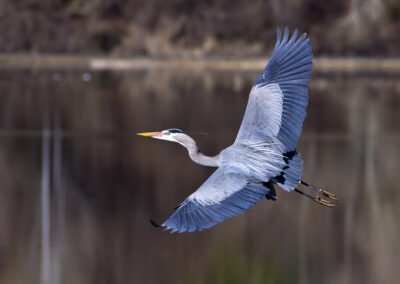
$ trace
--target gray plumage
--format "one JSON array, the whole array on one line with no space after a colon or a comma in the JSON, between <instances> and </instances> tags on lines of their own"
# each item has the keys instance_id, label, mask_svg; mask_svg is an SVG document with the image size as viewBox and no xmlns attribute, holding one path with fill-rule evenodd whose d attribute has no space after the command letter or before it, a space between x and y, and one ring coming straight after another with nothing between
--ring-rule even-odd
<instances>
[{"instance_id":1,"label":"gray plumage","mask_svg":"<svg viewBox=\"0 0 400 284\"><path fill-rule=\"evenodd\" d=\"M218 168L199 189L189 196L161 226L172 232L192 232L207 229L228 218L238 215L266 196L269 199L277 199L273 184L277 184L286 191L291 191L295 189L301 180L303 162L300 156L295 150L305 116L308 99L308 92L307 85L310 78L312 66L312 53L310 41L305 34L299 37L296 30L291 36L286 28L282 37L280 29L277 33L277 42L273 53L266 67L259 75L250 93L248 104L236 139L233 145L221 151L219 155L212 157L205 156L199 152L195 141L180 130L176 129L167 130L150 135L155 138L177 142L186 147L192 160L199 164Z\"/></svg>"}]
</instances>

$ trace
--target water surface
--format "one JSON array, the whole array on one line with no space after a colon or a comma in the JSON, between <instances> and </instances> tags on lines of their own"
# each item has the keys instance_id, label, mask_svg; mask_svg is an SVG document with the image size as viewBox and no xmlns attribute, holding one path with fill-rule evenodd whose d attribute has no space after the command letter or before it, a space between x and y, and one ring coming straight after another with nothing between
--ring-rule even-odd
<instances>
[{"instance_id":1,"label":"water surface","mask_svg":"<svg viewBox=\"0 0 400 284\"><path fill-rule=\"evenodd\" d=\"M138 137L134 133L177 127L189 132L197 141L203 153L213 155L231 144L239 127L252 83L258 73L221 71L104 71L98 72L18 69L0 71L0 236L0 283L360 283L395 283L400 277L398 266L400 259L400 229L397 218L400 213L399 176L400 162L400 81L397 75L317 74L312 78L308 114L298 148L305 162L303 179L338 194L341 200L339 207L331 209L316 204L295 193L278 192L278 202L262 201L245 214L227 221L207 231L193 234L168 234L149 225L149 217L162 221L211 174L212 170L194 164L188 157L185 149L177 144Z\"/></svg>"}]
</instances>

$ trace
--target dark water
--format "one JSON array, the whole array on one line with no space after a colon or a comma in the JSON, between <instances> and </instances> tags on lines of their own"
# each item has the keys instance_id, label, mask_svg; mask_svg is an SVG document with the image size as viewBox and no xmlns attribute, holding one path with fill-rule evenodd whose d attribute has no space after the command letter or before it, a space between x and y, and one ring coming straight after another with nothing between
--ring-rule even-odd
<instances>
[{"instance_id":1,"label":"dark water","mask_svg":"<svg viewBox=\"0 0 400 284\"><path fill-rule=\"evenodd\" d=\"M173 208L200 185L212 171L191 162L184 148L176 144L138 137L134 133L178 127L192 134L205 154L215 154L233 141L241 121L249 90L256 73L221 72L196 73L191 71L174 72L162 71L97 72L86 74L82 71L54 71L2 70L0 81L0 283L299 283L396 283L400 277L400 228L398 218L400 214L399 174L400 164L400 82L398 76L366 76L347 74L315 75L312 80L309 110L298 149L305 161L304 179L338 194L341 200L339 207L332 209L320 206L295 193L278 192L278 202L262 201L246 214L227 221L205 232L179 235L160 231L149 224L149 216L162 222L173 212Z\"/></svg>"}]
</instances>

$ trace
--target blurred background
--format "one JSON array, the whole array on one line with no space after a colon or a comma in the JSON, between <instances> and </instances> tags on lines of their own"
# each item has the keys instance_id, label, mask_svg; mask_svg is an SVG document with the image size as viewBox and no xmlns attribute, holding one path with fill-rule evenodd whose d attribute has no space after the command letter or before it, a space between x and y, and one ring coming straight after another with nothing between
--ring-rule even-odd
<instances>
[{"instance_id":1,"label":"blurred background","mask_svg":"<svg viewBox=\"0 0 400 284\"><path fill-rule=\"evenodd\" d=\"M92 0L26 0L12 1L0 0L0 283L12 284L113 283L398 283L400 255L400 196L399 192L400 146L400 4L399 0L277 1L211 0L207 1L161 0ZM197 165L189 159L185 149L176 144L137 137L135 132L159 130L176 127L192 134L205 154L214 155L232 143L238 130L253 82L264 66L275 45L275 29L285 26L307 32L311 39L315 57L308 113L298 147L305 162L303 179L337 194L342 201L335 210L320 206L297 194L290 194L279 190L277 202L263 200L245 214L227 221L207 231L193 234L170 234L150 226L149 217L161 222L214 171Z\"/></svg>"}]
</instances>

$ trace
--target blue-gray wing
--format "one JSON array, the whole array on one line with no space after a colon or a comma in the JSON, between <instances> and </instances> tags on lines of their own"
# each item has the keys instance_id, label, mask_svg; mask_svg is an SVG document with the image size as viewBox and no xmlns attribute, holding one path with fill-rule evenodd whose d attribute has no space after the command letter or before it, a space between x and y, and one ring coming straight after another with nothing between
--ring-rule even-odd
<instances>
[{"instance_id":1,"label":"blue-gray wing","mask_svg":"<svg viewBox=\"0 0 400 284\"><path fill-rule=\"evenodd\" d=\"M242 123L236 141L246 140L261 141L269 141L273 138L277 138L285 147L286 151L290 151L295 150L301 131L303 122L306 115L306 109L308 102L308 90L307 85L311 75L312 67L312 51L310 41L305 34L299 37L297 30L290 36L287 27L282 38L280 30L277 31L277 42L273 53L266 67L259 75L251 91L248 103Z\"/></svg>"},{"instance_id":2,"label":"blue-gray wing","mask_svg":"<svg viewBox=\"0 0 400 284\"><path fill-rule=\"evenodd\" d=\"M205 182L202 186L185 200L177 209L169 219L164 222L161 226L172 232L188 232L201 231L209 228L227 219L240 214L253 205L265 196L270 199L276 199L275 191L267 184L254 180L252 181L238 173L233 172L226 167L219 167Z\"/></svg>"}]
</instances>

